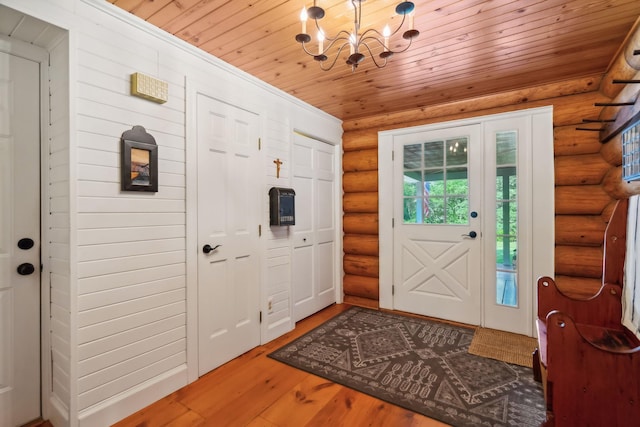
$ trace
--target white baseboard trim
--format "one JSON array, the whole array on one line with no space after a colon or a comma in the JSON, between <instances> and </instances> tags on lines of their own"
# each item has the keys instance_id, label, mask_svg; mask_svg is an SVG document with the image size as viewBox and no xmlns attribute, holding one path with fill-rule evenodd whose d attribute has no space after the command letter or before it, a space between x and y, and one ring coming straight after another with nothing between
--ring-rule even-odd
<instances>
[{"instance_id":1,"label":"white baseboard trim","mask_svg":"<svg viewBox=\"0 0 640 427\"><path fill-rule=\"evenodd\" d=\"M109 426L120 420L157 401L182 387L186 386L188 382L187 373L187 366L185 364L151 380L139 385L124 393L117 395L79 413L79 421L78 425L81 427L88 427Z\"/></svg>"},{"instance_id":2,"label":"white baseboard trim","mask_svg":"<svg viewBox=\"0 0 640 427\"><path fill-rule=\"evenodd\" d=\"M293 322L291 317L287 317L269 325L266 332L265 341L261 344L266 344L274 339L279 337L292 330L295 328L295 323Z\"/></svg>"},{"instance_id":3,"label":"white baseboard trim","mask_svg":"<svg viewBox=\"0 0 640 427\"><path fill-rule=\"evenodd\" d=\"M49 397L49 404L48 411L47 415L48 419L54 427L65 427L70 426L69 410L67 406L55 395L51 394Z\"/></svg>"}]
</instances>

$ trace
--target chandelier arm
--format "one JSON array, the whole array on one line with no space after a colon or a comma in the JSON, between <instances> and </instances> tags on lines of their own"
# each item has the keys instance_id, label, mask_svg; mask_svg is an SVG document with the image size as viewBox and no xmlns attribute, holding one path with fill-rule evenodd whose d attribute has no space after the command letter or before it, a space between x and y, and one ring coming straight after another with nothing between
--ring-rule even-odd
<instances>
[{"instance_id":1,"label":"chandelier arm","mask_svg":"<svg viewBox=\"0 0 640 427\"><path fill-rule=\"evenodd\" d=\"M361 34L360 38L362 39L369 38L376 38L373 36L367 36L368 33L372 32L376 34L378 38L379 37L384 37L384 36L381 32L374 28L369 28ZM394 34L393 32L392 35Z\"/></svg>"},{"instance_id":2,"label":"chandelier arm","mask_svg":"<svg viewBox=\"0 0 640 427\"><path fill-rule=\"evenodd\" d=\"M379 39L375 37L369 36L367 37L362 37L358 43L358 47L363 46L365 46L368 51L370 52L371 56L373 56L371 47L366 43L368 42L374 42L376 43L384 49L390 50L388 46L384 46L386 45Z\"/></svg>"},{"instance_id":3,"label":"chandelier arm","mask_svg":"<svg viewBox=\"0 0 640 427\"><path fill-rule=\"evenodd\" d=\"M347 44L349 44L349 39L345 37L336 37L338 38L330 39L329 45L323 50L322 54L326 54L333 46L335 44L340 41L344 41L345 43L340 47L338 51L338 55Z\"/></svg>"},{"instance_id":4,"label":"chandelier arm","mask_svg":"<svg viewBox=\"0 0 640 427\"><path fill-rule=\"evenodd\" d=\"M345 30L341 30L341 31L337 33L334 37L327 37L325 34L325 40L331 42L341 40L349 40L350 34L349 32Z\"/></svg>"},{"instance_id":5,"label":"chandelier arm","mask_svg":"<svg viewBox=\"0 0 640 427\"><path fill-rule=\"evenodd\" d=\"M334 58L333 61L329 67L324 67L323 62L320 63L320 68L324 71L328 71L332 69L340 56L341 51L343 50L348 43L345 43L338 49L337 53Z\"/></svg>"},{"instance_id":6,"label":"chandelier arm","mask_svg":"<svg viewBox=\"0 0 640 427\"><path fill-rule=\"evenodd\" d=\"M403 14L402 16L402 20L398 26L394 31L390 33L390 36L393 36L398 33L403 26L406 19L406 14Z\"/></svg>"},{"instance_id":7,"label":"chandelier arm","mask_svg":"<svg viewBox=\"0 0 640 427\"><path fill-rule=\"evenodd\" d=\"M367 50L369 53L369 55L377 68L382 68L387 65L387 60L385 57L383 62L379 64L376 58L368 44L363 40L361 43ZM378 40L374 38L374 40L378 41L379 42Z\"/></svg>"},{"instance_id":8,"label":"chandelier arm","mask_svg":"<svg viewBox=\"0 0 640 427\"><path fill-rule=\"evenodd\" d=\"M311 52L306 48L306 44L305 42L301 42L302 47L305 53L311 56L314 56L315 54Z\"/></svg>"},{"instance_id":9,"label":"chandelier arm","mask_svg":"<svg viewBox=\"0 0 640 427\"><path fill-rule=\"evenodd\" d=\"M410 38L409 41L408 45L407 45L401 50L390 51L394 53L402 53L408 50L412 43L413 39L414 38Z\"/></svg>"},{"instance_id":10,"label":"chandelier arm","mask_svg":"<svg viewBox=\"0 0 640 427\"><path fill-rule=\"evenodd\" d=\"M370 52L371 52L371 48L366 44L366 41L374 41L384 48L385 48L390 52L395 53L393 54L402 53L408 50L412 44L413 38L408 39L408 43L403 49L399 50L392 50L389 46L385 46L383 42L378 39L379 38L369 36L369 37L362 38L358 46L362 45L366 46L369 51Z\"/></svg>"},{"instance_id":11,"label":"chandelier arm","mask_svg":"<svg viewBox=\"0 0 640 427\"><path fill-rule=\"evenodd\" d=\"M343 38L348 40L350 33L349 32L345 30L341 30L333 37L329 37L325 32L320 26L317 19L314 19L315 24L317 31L322 33L324 36L325 40L330 42L342 39L341 35L344 35Z\"/></svg>"}]
</instances>

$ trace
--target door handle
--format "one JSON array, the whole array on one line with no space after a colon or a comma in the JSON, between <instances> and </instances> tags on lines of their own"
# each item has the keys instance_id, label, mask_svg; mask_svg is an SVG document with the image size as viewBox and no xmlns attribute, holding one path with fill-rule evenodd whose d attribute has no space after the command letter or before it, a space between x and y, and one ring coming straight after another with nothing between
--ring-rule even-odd
<instances>
[{"instance_id":1,"label":"door handle","mask_svg":"<svg viewBox=\"0 0 640 427\"><path fill-rule=\"evenodd\" d=\"M475 239L477 237L477 233L474 231L472 231L467 234L462 234L462 237L469 237L473 239Z\"/></svg>"},{"instance_id":2,"label":"door handle","mask_svg":"<svg viewBox=\"0 0 640 427\"><path fill-rule=\"evenodd\" d=\"M19 240L17 245L19 249L26 250L30 249L34 246L34 242L33 239L29 238L23 238Z\"/></svg>"},{"instance_id":3,"label":"door handle","mask_svg":"<svg viewBox=\"0 0 640 427\"><path fill-rule=\"evenodd\" d=\"M17 271L19 275L23 275L24 276L32 274L35 272L35 268L33 264L29 263L22 263L17 267Z\"/></svg>"},{"instance_id":4,"label":"door handle","mask_svg":"<svg viewBox=\"0 0 640 427\"><path fill-rule=\"evenodd\" d=\"M203 253L207 254L215 250L221 246L220 244L213 247L212 248L209 244L205 244L202 249Z\"/></svg>"}]
</instances>

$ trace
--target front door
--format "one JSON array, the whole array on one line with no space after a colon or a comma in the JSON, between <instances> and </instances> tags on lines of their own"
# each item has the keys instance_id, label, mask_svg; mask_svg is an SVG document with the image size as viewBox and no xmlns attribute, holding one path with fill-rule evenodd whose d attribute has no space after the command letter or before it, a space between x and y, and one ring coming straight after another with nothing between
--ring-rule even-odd
<instances>
[{"instance_id":1,"label":"front door","mask_svg":"<svg viewBox=\"0 0 640 427\"><path fill-rule=\"evenodd\" d=\"M0 52L0 427L22 425L40 416L40 181L39 63L5 53Z\"/></svg>"},{"instance_id":2,"label":"front door","mask_svg":"<svg viewBox=\"0 0 640 427\"><path fill-rule=\"evenodd\" d=\"M380 306L528 335L533 335L534 303L534 286L539 275L553 275L554 227L553 125L551 107L538 108L412 128L381 132L379 142Z\"/></svg>"},{"instance_id":3,"label":"front door","mask_svg":"<svg viewBox=\"0 0 640 427\"><path fill-rule=\"evenodd\" d=\"M259 296L260 292L259 268L259 241L258 228L262 194L258 193L261 186L257 180L258 116L252 113L199 93L197 98L198 236L198 292L199 376L260 344Z\"/></svg>"},{"instance_id":4,"label":"front door","mask_svg":"<svg viewBox=\"0 0 640 427\"><path fill-rule=\"evenodd\" d=\"M394 309L472 324L481 324L481 220L482 166L481 125L466 126L402 135L394 139L394 193L402 196L394 199Z\"/></svg>"}]
</instances>

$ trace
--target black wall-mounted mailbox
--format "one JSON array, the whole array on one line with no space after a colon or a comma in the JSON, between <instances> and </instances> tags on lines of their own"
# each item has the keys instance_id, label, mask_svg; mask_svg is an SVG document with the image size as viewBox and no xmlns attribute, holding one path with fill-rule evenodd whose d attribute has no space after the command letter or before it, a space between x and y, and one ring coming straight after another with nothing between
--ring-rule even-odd
<instances>
[{"instance_id":1,"label":"black wall-mounted mailbox","mask_svg":"<svg viewBox=\"0 0 640 427\"><path fill-rule=\"evenodd\" d=\"M269 190L270 204L270 225L282 226L285 225L295 225L295 190L288 188L273 187Z\"/></svg>"}]
</instances>

